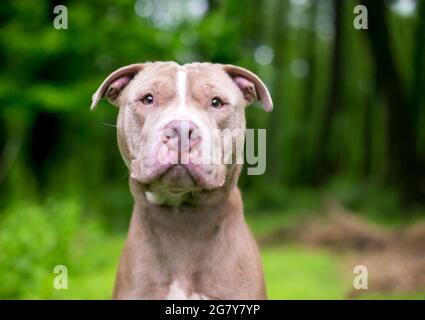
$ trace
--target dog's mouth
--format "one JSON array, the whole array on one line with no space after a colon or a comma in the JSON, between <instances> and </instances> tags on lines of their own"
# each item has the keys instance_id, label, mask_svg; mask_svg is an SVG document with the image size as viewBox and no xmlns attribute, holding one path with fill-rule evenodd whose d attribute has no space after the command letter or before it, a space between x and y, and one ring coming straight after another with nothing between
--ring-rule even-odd
<instances>
[{"instance_id":1,"label":"dog's mouth","mask_svg":"<svg viewBox=\"0 0 425 320\"><path fill-rule=\"evenodd\" d=\"M163 187L170 191L174 193L181 193L185 192L190 191L197 188L197 182L186 165L180 164L174 164L176 165L171 165L159 176L158 180Z\"/></svg>"},{"instance_id":2,"label":"dog's mouth","mask_svg":"<svg viewBox=\"0 0 425 320\"><path fill-rule=\"evenodd\" d=\"M217 189L223 186L225 181L225 170L223 167L211 165L211 166L198 165L190 163L191 164L159 164L148 166L145 162L143 167L141 167L142 160L133 160L131 164L131 177L149 188L154 185L156 189L160 188L175 193L181 193L200 190L212 190Z\"/></svg>"}]
</instances>

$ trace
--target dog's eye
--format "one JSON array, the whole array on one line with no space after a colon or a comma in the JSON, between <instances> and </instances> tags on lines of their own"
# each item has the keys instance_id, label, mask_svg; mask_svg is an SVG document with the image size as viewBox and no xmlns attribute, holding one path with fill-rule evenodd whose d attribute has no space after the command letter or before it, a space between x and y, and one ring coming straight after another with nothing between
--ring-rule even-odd
<instances>
[{"instance_id":1,"label":"dog's eye","mask_svg":"<svg viewBox=\"0 0 425 320\"><path fill-rule=\"evenodd\" d=\"M149 105L153 104L154 100L153 96L150 94L145 95L142 99L139 100L144 104L147 105Z\"/></svg>"},{"instance_id":2,"label":"dog's eye","mask_svg":"<svg viewBox=\"0 0 425 320\"><path fill-rule=\"evenodd\" d=\"M222 107L224 103L217 97L214 97L211 101L211 106L214 108L220 108Z\"/></svg>"}]
</instances>

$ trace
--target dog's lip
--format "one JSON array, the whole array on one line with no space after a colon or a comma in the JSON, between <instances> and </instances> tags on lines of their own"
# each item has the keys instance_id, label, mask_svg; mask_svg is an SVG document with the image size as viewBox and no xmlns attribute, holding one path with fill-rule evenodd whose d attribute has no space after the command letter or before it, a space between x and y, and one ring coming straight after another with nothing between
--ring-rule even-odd
<instances>
[{"instance_id":1,"label":"dog's lip","mask_svg":"<svg viewBox=\"0 0 425 320\"><path fill-rule=\"evenodd\" d=\"M132 171L134 170L132 169L130 174L133 179L137 180L141 183L146 185L151 183L155 181L161 177L170 167L172 165L168 164L161 164L152 170L148 175L144 177L140 175L139 169L136 169L136 171ZM135 162L136 163L140 161L144 161L143 159L139 160L140 159L132 159L131 163Z\"/></svg>"},{"instance_id":2,"label":"dog's lip","mask_svg":"<svg viewBox=\"0 0 425 320\"><path fill-rule=\"evenodd\" d=\"M210 174L212 168L207 168L201 165L195 163L181 164L183 163L175 164L171 163L165 164L159 164L161 163L154 164L146 161L146 158L143 159L133 159L131 162L131 169L130 176L142 184L146 189L150 189L152 184L160 181L168 171L177 166L183 167L190 177L195 183L196 190L206 190L210 191L221 188L225 182L225 178L218 183L210 183L204 173ZM146 167L145 166L144 172L145 174L141 175L140 168L140 161L144 163ZM169 187L173 190L173 186L166 186ZM134 169L132 164L136 165Z\"/></svg>"},{"instance_id":3,"label":"dog's lip","mask_svg":"<svg viewBox=\"0 0 425 320\"><path fill-rule=\"evenodd\" d=\"M203 167L195 164L187 164L186 167L191 176L197 184L198 185L202 187L202 189L211 191L212 190L221 188L224 184L225 183L225 179L220 183L216 185L209 183L203 173L199 173L201 172L199 171L203 169Z\"/></svg>"},{"instance_id":4,"label":"dog's lip","mask_svg":"<svg viewBox=\"0 0 425 320\"><path fill-rule=\"evenodd\" d=\"M154 174L150 175L149 179L140 179L140 177L135 176L134 178L144 185L149 189L151 184L161 180L168 173L172 170L178 167L183 168L185 171L195 183L194 187L189 190L186 188L179 188L175 186L171 185L166 186L168 190L174 193L185 193L194 191L205 190L211 190L216 189L221 187L221 185L217 186L213 186L208 183L202 175L198 172L199 166L194 164L168 164L159 167Z\"/></svg>"},{"instance_id":5,"label":"dog's lip","mask_svg":"<svg viewBox=\"0 0 425 320\"><path fill-rule=\"evenodd\" d=\"M167 173L171 171L171 170L175 170L179 168L183 168L185 172L191 175L190 172L185 164L170 164L164 171L160 176L162 177L163 176Z\"/></svg>"},{"instance_id":6,"label":"dog's lip","mask_svg":"<svg viewBox=\"0 0 425 320\"><path fill-rule=\"evenodd\" d=\"M179 170L180 168L183 169L186 174L197 184L197 181L190 171L186 165L182 164L171 164L160 174L159 174L158 178L154 180L160 180L164 177L169 173L174 170ZM170 186L172 190L179 190L179 188L173 188L173 186Z\"/></svg>"}]
</instances>

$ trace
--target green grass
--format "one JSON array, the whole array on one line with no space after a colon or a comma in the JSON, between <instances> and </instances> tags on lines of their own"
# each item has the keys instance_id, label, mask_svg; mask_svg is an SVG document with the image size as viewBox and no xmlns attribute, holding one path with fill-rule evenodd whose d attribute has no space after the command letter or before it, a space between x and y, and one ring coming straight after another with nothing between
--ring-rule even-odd
<instances>
[{"instance_id":1,"label":"green grass","mask_svg":"<svg viewBox=\"0 0 425 320\"><path fill-rule=\"evenodd\" d=\"M0 274L0 298L7 299L110 299L114 282L117 264L126 236L125 232L118 233L106 231L97 218L86 216L78 201L49 201L43 205L23 204L11 207L0 212ZM353 274L342 274L344 258L324 250L315 250L293 245L261 248L268 294L269 299L344 299L352 286ZM287 211L287 215L279 212L249 214L246 219L257 237L265 235L284 225L295 223L304 215L296 211ZM68 290L58 290L53 288L54 273L52 268L60 263L68 266ZM425 299L425 292L416 294L371 294L360 297L364 299Z\"/></svg>"},{"instance_id":2,"label":"green grass","mask_svg":"<svg viewBox=\"0 0 425 320\"><path fill-rule=\"evenodd\" d=\"M283 246L274 248L266 248L262 250L262 255L267 287L268 295L269 299L342 299L350 287L350 281L342 277L337 267L340 262L338 258L324 251L314 251L299 247L289 246Z\"/></svg>"},{"instance_id":3,"label":"green grass","mask_svg":"<svg viewBox=\"0 0 425 320\"><path fill-rule=\"evenodd\" d=\"M68 288L60 290L53 288L52 284L56 275L52 273L45 276L43 280L43 284L39 291L33 292L22 297L25 299L69 299L73 300L84 299L111 299L117 265L122 248L124 244L125 235L114 236L104 241L104 247L95 253L89 247L87 255L104 255L108 258L104 260L102 265L97 266L93 268L89 268L83 272L79 272L79 270L68 270Z\"/></svg>"},{"instance_id":4,"label":"green grass","mask_svg":"<svg viewBox=\"0 0 425 320\"><path fill-rule=\"evenodd\" d=\"M315 251L295 246L283 246L274 248L266 248L262 250L262 256L267 286L268 299L344 299L351 286L351 280L343 276L338 269L338 265L343 262L339 258L324 251ZM113 242L106 244L110 246L109 253L111 258L109 264L98 270L73 277L70 273L69 282L69 288L65 290L56 290L51 287L53 276L46 278L45 289L22 298L31 299L110 299L114 281L117 261L124 239L117 239ZM425 299L425 293L418 293L414 294L371 294L360 297L362 299Z\"/></svg>"},{"instance_id":5,"label":"green grass","mask_svg":"<svg viewBox=\"0 0 425 320\"><path fill-rule=\"evenodd\" d=\"M84 299L90 300L92 299L104 299L102 300L111 299L114 282L115 279L116 265L112 263L106 267L95 272L74 276L70 275L68 285L68 289L64 290L59 290L53 289L51 284L53 280L51 276L47 284L46 281L46 290L40 295L24 297L30 299L70 299L75 300Z\"/></svg>"},{"instance_id":6,"label":"green grass","mask_svg":"<svg viewBox=\"0 0 425 320\"><path fill-rule=\"evenodd\" d=\"M342 299L349 288L350 283L339 274L337 269L338 259L324 251L312 251L301 247L287 246L272 248L266 248L262 250L262 255L269 299ZM110 258L107 264L95 270L73 275L73 271L69 270L68 290L55 290L52 285L55 274L48 274L43 280L43 284L38 291L33 292L22 297L26 299L110 299L114 281L117 261L124 241L124 237L118 237L113 240L108 241L104 244L108 249L103 251Z\"/></svg>"}]
</instances>

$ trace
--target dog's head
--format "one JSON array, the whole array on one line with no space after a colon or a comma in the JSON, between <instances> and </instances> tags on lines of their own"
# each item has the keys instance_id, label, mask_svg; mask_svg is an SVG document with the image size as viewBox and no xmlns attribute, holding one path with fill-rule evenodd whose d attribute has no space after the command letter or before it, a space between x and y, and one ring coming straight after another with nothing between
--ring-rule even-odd
<instances>
[{"instance_id":1,"label":"dog's head","mask_svg":"<svg viewBox=\"0 0 425 320\"><path fill-rule=\"evenodd\" d=\"M138 181L148 201L153 204L162 204L177 205L186 202L195 204L218 200L235 185L240 171L240 164L224 160L225 155L229 155L235 160L235 143L224 143L223 132L230 136L231 142L244 141L245 119L244 108L258 98L266 111L272 111L272 102L268 91L264 84L256 75L245 69L236 66L206 63L194 63L181 66L173 62L153 62L155 63L134 64L118 69L107 77L93 96L92 111L101 98L106 98L113 104L119 107L117 126L118 144L123 158L130 172L131 179Z\"/></svg>"}]
</instances>

